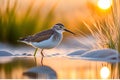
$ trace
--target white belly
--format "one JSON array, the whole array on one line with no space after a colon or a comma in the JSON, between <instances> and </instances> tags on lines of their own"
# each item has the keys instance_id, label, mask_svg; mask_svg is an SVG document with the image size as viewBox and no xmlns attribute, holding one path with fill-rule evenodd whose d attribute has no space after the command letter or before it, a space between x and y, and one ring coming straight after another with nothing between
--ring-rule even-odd
<instances>
[{"instance_id":1,"label":"white belly","mask_svg":"<svg viewBox=\"0 0 120 80\"><path fill-rule=\"evenodd\" d=\"M59 46L59 42L60 43L62 39L62 35L59 35L60 39L54 40L53 41L53 36L51 37L47 40L40 42L31 42L31 44L35 47L41 48L44 49L48 49L56 47L58 44Z\"/></svg>"}]
</instances>

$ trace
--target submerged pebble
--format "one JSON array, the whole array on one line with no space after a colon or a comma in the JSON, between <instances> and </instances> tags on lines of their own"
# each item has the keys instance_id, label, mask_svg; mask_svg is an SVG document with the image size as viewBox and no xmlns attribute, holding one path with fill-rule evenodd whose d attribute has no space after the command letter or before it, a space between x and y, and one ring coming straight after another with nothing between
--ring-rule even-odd
<instances>
[{"instance_id":1,"label":"submerged pebble","mask_svg":"<svg viewBox=\"0 0 120 80\"><path fill-rule=\"evenodd\" d=\"M117 62L115 61L119 62L120 60L120 55L118 51L113 49L105 48L106 49L101 49L87 50L79 50L71 53L67 55L67 56L71 58L77 59L81 58L79 59L84 59L95 60L104 61Z\"/></svg>"},{"instance_id":2,"label":"submerged pebble","mask_svg":"<svg viewBox=\"0 0 120 80\"><path fill-rule=\"evenodd\" d=\"M5 51L0 51L0 56L13 56L13 54L9 52Z\"/></svg>"},{"instance_id":3,"label":"submerged pebble","mask_svg":"<svg viewBox=\"0 0 120 80\"><path fill-rule=\"evenodd\" d=\"M113 49L107 49L109 48L105 49L97 49L88 51L81 55L81 57L85 57L96 58L111 58L119 56L118 55L118 51L117 51Z\"/></svg>"},{"instance_id":4,"label":"submerged pebble","mask_svg":"<svg viewBox=\"0 0 120 80\"><path fill-rule=\"evenodd\" d=\"M79 56L83 54L89 50L87 49L80 49L82 50L78 50L71 53L67 54L67 56Z\"/></svg>"}]
</instances>

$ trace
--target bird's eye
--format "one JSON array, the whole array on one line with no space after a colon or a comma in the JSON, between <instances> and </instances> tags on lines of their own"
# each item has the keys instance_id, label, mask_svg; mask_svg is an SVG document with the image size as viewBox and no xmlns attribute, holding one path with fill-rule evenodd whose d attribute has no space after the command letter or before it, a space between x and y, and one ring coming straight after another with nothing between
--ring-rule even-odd
<instances>
[{"instance_id":1,"label":"bird's eye","mask_svg":"<svg viewBox=\"0 0 120 80\"><path fill-rule=\"evenodd\" d=\"M62 28L62 26L58 27L61 28Z\"/></svg>"}]
</instances>

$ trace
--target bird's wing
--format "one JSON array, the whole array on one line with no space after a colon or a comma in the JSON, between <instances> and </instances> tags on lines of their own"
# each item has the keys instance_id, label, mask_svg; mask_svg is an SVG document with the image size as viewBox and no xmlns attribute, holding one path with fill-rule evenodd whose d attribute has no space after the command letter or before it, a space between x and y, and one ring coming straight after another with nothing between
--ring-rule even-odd
<instances>
[{"instance_id":1,"label":"bird's wing","mask_svg":"<svg viewBox=\"0 0 120 80\"><path fill-rule=\"evenodd\" d=\"M54 30L50 29L45 31L44 31L31 36L30 36L20 39L21 41L34 42L39 42L47 39L51 37L51 36L54 32Z\"/></svg>"}]
</instances>

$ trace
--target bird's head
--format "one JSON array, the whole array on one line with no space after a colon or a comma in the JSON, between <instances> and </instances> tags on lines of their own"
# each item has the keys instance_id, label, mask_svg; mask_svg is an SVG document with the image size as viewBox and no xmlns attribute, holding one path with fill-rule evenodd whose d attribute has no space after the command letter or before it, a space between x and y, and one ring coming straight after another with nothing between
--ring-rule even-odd
<instances>
[{"instance_id":1,"label":"bird's head","mask_svg":"<svg viewBox=\"0 0 120 80\"><path fill-rule=\"evenodd\" d=\"M64 25L60 23L58 23L54 25L53 28L55 30L60 33L61 33L65 31L71 33L75 35L76 34L71 31L67 29L66 29Z\"/></svg>"}]
</instances>

